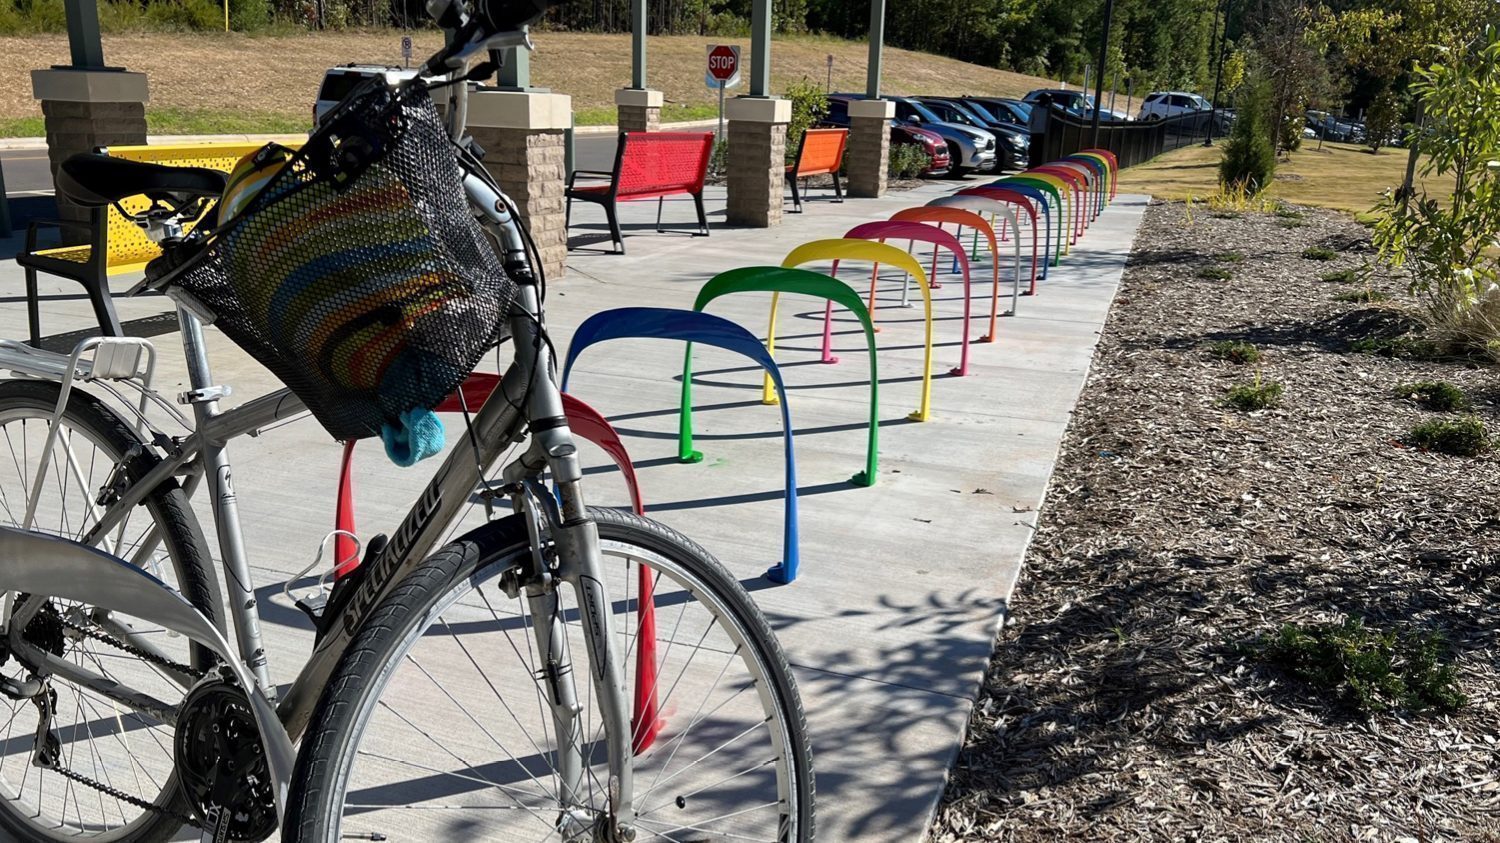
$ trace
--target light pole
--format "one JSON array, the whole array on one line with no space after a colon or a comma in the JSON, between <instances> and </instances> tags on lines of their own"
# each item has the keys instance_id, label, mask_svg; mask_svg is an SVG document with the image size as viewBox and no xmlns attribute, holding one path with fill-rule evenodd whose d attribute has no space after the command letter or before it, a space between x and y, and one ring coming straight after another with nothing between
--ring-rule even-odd
<instances>
[{"instance_id":1,"label":"light pole","mask_svg":"<svg viewBox=\"0 0 1500 843\"><path fill-rule=\"evenodd\" d=\"M1114 0L1106 0L1098 65L1099 70L1095 78L1095 92L1092 125L1092 145L1096 149L1099 145L1102 92L1104 76L1104 68L1106 67L1111 30Z\"/></svg>"},{"instance_id":2,"label":"light pole","mask_svg":"<svg viewBox=\"0 0 1500 843\"><path fill-rule=\"evenodd\" d=\"M1233 0L1224 0L1223 31L1218 41L1218 58L1213 96L1211 102L1211 112L1207 138L1204 145L1211 147L1217 122L1218 105L1222 80L1224 62L1227 51L1227 33ZM1216 25L1218 19L1216 8Z\"/></svg>"}]
</instances>

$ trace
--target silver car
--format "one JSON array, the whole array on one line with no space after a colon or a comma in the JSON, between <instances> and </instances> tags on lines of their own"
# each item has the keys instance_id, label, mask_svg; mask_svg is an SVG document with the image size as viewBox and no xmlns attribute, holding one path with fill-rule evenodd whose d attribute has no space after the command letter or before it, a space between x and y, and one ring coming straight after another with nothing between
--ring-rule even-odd
<instances>
[{"instance_id":1,"label":"silver car","mask_svg":"<svg viewBox=\"0 0 1500 843\"><path fill-rule=\"evenodd\" d=\"M889 97L895 104L897 121L909 123L934 132L943 137L949 148L952 164L951 175L958 176L968 172L993 171L998 166L994 135L982 129L941 120L933 111L918 101L904 97Z\"/></svg>"}]
</instances>

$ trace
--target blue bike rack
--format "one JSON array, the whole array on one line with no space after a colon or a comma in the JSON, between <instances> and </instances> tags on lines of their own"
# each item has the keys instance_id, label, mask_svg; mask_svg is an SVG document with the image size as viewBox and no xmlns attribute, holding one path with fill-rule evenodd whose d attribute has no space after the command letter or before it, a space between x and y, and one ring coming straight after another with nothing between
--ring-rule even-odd
<instances>
[{"instance_id":1,"label":"blue bike rack","mask_svg":"<svg viewBox=\"0 0 1500 843\"><path fill-rule=\"evenodd\" d=\"M563 364L562 389L566 391L572 366L582 351L592 345L611 340L633 338L653 338L705 344L743 355L757 362L770 377L778 394L784 430L785 470L785 511L783 560L764 574L771 581L782 584L795 581L799 569L797 498L797 487L792 426L785 389L779 369L761 341L743 327L724 318L697 311L665 308L627 307L599 312L586 319L574 333ZM685 379L682 388L684 399L691 401L690 381Z\"/></svg>"},{"instance_id":2,"label":"blue bike rack","mask_svg":"<svg viewBox=\"0 0 1500 843\"><path fill-rule=\"evenodd\" d=\"M1040 190L1034 187L999 180L986 186L1000 187L1035 200L1043 214L1046 231L1045 244L1040 279L1045 280L1048 276L1048 271L1056 254L1053 243L1050 210L1045 194Z\"/></svg>"}]
</instances>

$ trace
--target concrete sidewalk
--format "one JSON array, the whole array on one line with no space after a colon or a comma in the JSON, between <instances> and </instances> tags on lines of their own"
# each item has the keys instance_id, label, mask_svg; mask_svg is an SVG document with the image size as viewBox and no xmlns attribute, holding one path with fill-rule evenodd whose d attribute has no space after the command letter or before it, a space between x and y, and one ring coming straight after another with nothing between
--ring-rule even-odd
<instances>
[{"instance_id":1,"label":"concrete sidewalk","mask_svg":"<svg viewBox=\"0 0 1500 843\"><path fill-rule=\"evenodd\" d=\"M740 577L770 617L797 671L815 748L821 840L910 841L922 838L964 731L968 712L1023 557L1070 412L1082 384L1147 200L1122 195L1013 317L1000 320L997 343L973 345L968 378L946 374L958 362L963 286L945 271L933 298L936 327L932 421L906 421L917 405L922 355L922 310L899 308L899 274L883 271L880 306L880 471L874 488L854 487L847 479L863 466L869 394L862 335L852 318L839 317L834 330L838 366L818 363L823 303L794 298L783 303L777 355L788 384L801 499L802 576L794 585L771 586L760 574L781 558L782 483L780 412L759 402L760 374L747 360L706 348L695 351L695 425L702 464L676 462L676 412L682 360L681 346L657 341L617 341L583 353L570 389L614 421L637 463L649 513L702 543ZM689 307L699 287L717 272L746 265L777 264L791 248L953 191L961 185L945 181L875 200L807 201L807 211L770 230L723 229L724 192L710 187L712 237L654 233L655 202L625 204L626 256L584 251L608 247L602 212L577 206L567 277L549 285L548 318L560 354L579 321L602 309L625 306ZM339 449L312 421L300 421L232 446L249 551L256 567L274 677L289 682L312 644L309 624L281 598L281 583L310 560L331 524ZM391 530L427 477L431 464L396 469L370 444L358 467L360 533ZM183 379L176 336L161 297L117 301L135 332L156 333L164 364L158 387L174 395ZM271 377L213 330L209 337L218 381L233 384L235 403L273 389ZM49 286L42 328L51 333L88 326L88 307L76 288ZM715 301L709 309L764 335L769 295L737 295ZM0 336L25 336L21 272L4 263ZM624 488L602 454L589 449L591 503L624 505ZM987 327L988 259L975 266L973 338ZM666 224L691 228L692 202L667 202ZM865 290L868 268L849 267L840 276Z\"/></svg>"}]
</instances>

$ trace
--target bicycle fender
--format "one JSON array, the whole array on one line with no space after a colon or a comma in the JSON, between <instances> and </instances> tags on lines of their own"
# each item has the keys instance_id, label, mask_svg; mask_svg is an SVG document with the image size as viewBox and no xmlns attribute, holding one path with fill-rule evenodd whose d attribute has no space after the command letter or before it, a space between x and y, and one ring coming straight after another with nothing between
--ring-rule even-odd
<instances>
[{"instance_id":1,"label":"bicycle fender","mask_svg":"<svg viewBox=\"0 0 1500 843\"><path fill-rule=\"evenodd\" d=\"M293 747L272 706L256 688L254 677L213 623L174 590L150 574L96 548L48 534L0 527L0 591L15 591L73 600L107 609L114 609L179 633L215 652L245 689L262 738L270 775L274 780L278 821L282 820L295 758Z\"/></svg>"}]
</instances>

